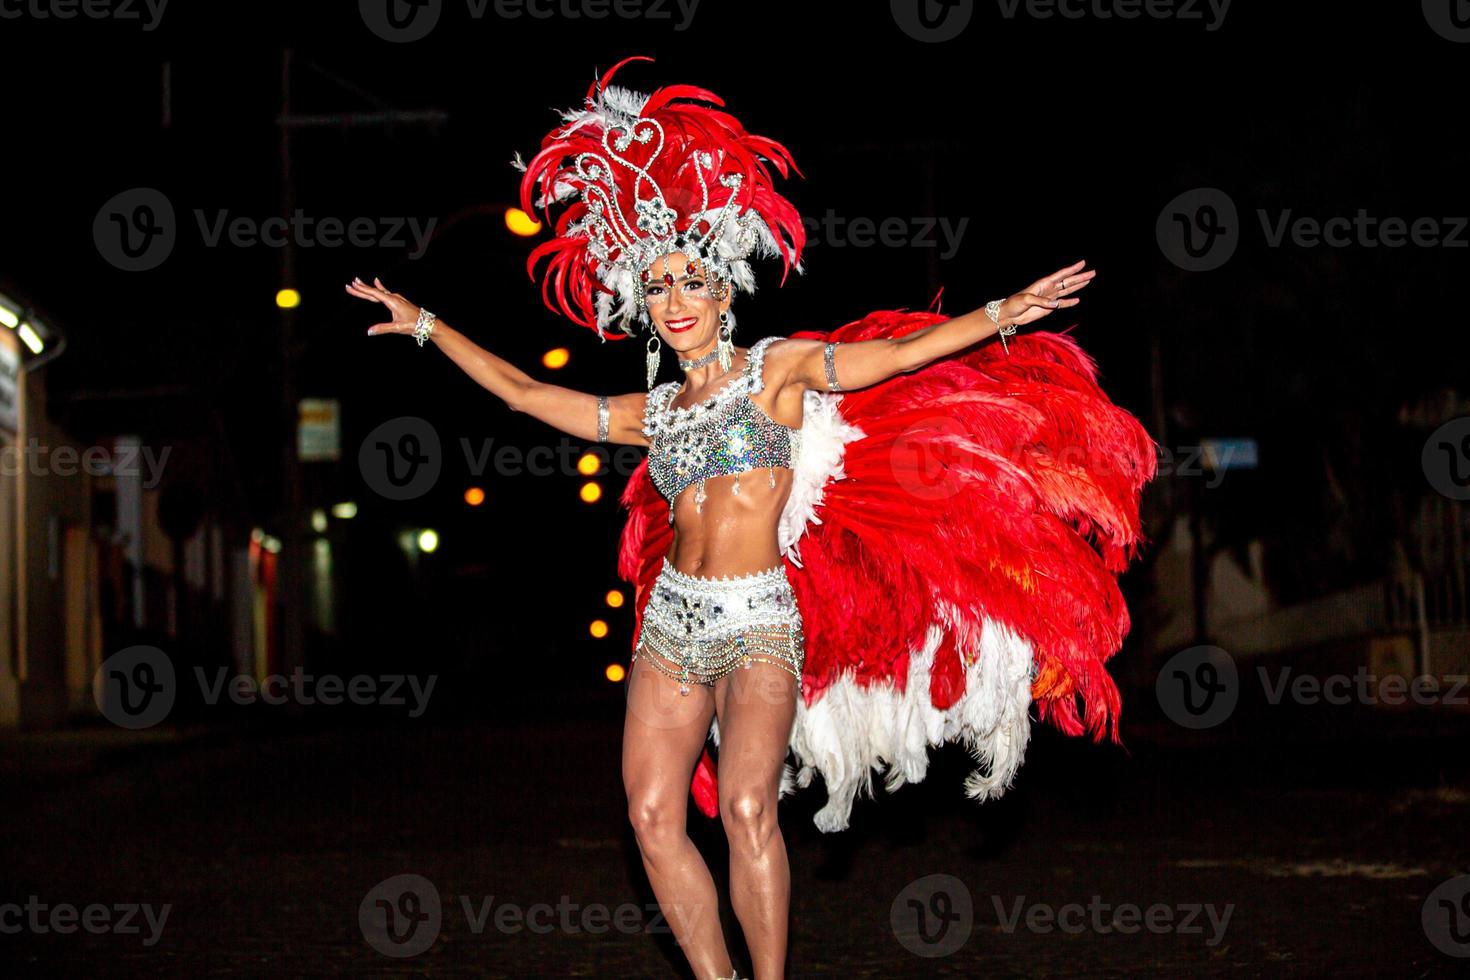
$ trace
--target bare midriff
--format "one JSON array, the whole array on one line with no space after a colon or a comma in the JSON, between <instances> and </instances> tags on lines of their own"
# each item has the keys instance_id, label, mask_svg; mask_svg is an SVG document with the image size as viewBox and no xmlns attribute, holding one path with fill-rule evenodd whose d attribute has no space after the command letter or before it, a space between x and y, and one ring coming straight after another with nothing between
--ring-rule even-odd
<instances>
[{"instance_id":1,"label":"bare midriff","mask_svg":"<svg viewBox=\"0 0 1470 980\"><path fill-rule=\"evenodd\" d=\"M685 488L673 504L675 538L668 554L669 562L681 573L703 577L734 576L764 570L781 564L776 528L792 487L793 472L785 467L763 467L739 474L740 493L732 493L737 474L718 476L706 481L706 498L696 511L697 484ZM774 472L775 488L769 485Z\"/></svg>"}]
</instances>

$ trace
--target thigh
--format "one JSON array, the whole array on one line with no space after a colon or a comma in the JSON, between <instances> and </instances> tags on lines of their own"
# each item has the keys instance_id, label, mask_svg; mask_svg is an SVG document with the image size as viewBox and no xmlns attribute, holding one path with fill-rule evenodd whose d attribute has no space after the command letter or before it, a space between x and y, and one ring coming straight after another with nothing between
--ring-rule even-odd
<instances>
[{"instance_id":1,"label":"thigh","mask_svg":"<svg viewBox=\"0 0 1470 980\"><path fill-rule=\"evenodd\" d=\"M631 805L636 807L663 804L682 806L689 789L694 768L706 741L715 709L713 691L707 686L691 683L689 695L680 695L678 681L661 674L647 663L645 655L641 655L633 661L628 682L622 757L624 785Z\"/></svg>"},{"instance_id":2,"label":"thigh","mask_svg":"<svg viewBox=\"0 0 1470 980\"><path fill-rule=\"evenodd\" d=\"M755 661L749 668L737 668L715 683L715 700L720 736L717 779L722 796L728 799L738 795L777 793L794 721L799 682L792 674L773 664Z\"/></svg>"}]
</instances>

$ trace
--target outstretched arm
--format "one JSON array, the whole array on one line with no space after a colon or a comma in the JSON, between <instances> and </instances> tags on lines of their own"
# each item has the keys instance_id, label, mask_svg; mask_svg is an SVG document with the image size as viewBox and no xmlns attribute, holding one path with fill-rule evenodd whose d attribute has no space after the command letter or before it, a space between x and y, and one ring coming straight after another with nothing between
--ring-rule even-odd
<instances>
[{"instance_id":1,"label":"outstretched arm","mask_svg":"<svg viewBox=\"0 0 1470 980\"><path fill-rule=\"evenodd\" d=\"M479 346L441 320L436 320L428 338L480 385L503 400L512 411L528 414L563 432L590 442L597 440L599 404L597 395L542 382L533 378L509 362ZM413 334L420 308L399 294L388 291L377 278L373 287L356 279L345 288L352 295L384 305L391 316L388 322L372 325L367 334ZM638 392L608 397L608 442L644 446L649 444L642 431L646 393Z\"/></svg>"},{"instance_id":2,"label":"outstretched arm","mask_svg":"<svg viewBox=\"0 0 1470 980\"><path fill-rule=\"evenodd\" d=\"M834 348L832 359L839 390L863 388L916 369L995 335L1001 327L1029 324L1058 309L1077 305L1079 299L1067 298L1088 284L1097 273L1080 261L1042 279L1002 302L997 325L982 309L894 338L883 338L839 344ZM824 341L812 339L789 339L772 346L767 359L778 363L789 382L820 390L829 390Z\"/></svg>"}]
</instances>

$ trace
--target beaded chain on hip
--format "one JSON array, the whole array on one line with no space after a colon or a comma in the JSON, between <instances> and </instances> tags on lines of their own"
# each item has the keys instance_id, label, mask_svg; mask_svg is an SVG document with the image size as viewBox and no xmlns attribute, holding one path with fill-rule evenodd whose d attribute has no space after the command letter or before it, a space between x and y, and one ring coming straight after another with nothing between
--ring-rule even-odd
<instances>
[{"instance_id":1,"label":"beaded chain on hip","mask_svg":"<svg viewBox=\"0 0 1470 980\"><path fill-rule=\"evenodd\" d=\"M749 668L756 662L774 664L800 680L805 656L803 624L783 565L736 578L699 578L676 571L666 557L645 609L638 646L633 659L646 650L649 664L665 675L680 681L680 694L689 695L691 682L709 686L738 667Z\"/></svg>"}]
</instances>

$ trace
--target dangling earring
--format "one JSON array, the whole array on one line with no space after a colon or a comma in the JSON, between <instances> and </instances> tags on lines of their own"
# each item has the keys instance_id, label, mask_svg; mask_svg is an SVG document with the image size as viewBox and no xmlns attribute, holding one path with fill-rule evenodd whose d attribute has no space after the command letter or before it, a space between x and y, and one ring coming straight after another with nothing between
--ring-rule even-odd
<instances>
[{"instance_id":1,"label":"dangling earring","mask_svg":"<svg viewBox=\"0 0 1470 980\"><path fill-rule=\"evenodd\" d=\"M732 361L733 353L732 331L729 325L729 317L727 311L721 311L719 318L721 325L718 332L717 348L719 362L721 366L722 372L729 372Z\"/></svg>"},{"instance_id":2,"label":"dangling earring","mask_svg":"<svg viewBox=\"0 0 1470 980\"><path fill-rule=\"evenodd\" d=\"M661 342L656 332L650 336L646 354L647 389L651 392L660 365L661 355Z\"/></svg>"}]
</instances>

